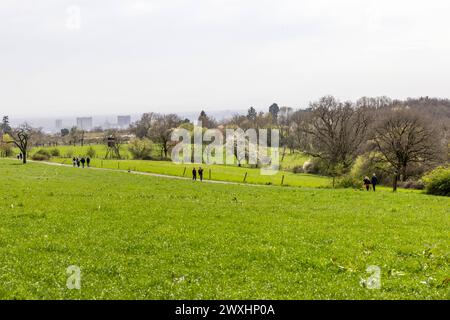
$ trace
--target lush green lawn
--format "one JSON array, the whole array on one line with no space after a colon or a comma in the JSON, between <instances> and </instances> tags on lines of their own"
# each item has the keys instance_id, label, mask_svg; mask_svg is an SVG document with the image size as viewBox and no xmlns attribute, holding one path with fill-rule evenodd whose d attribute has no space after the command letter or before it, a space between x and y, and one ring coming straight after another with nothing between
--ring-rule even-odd
<instances>
[{"instance_id":1,"label":"lush green lawn","mask_svg":"<svg viewBox=\"0 0 450 320\"><path fill-rule=\"evenodd\" d=\"M253 184L280 185L302 187L331 187L331 181L328 177L306 174L295 174L287 170L291 170L297 166L302 166L308 157L299 153L290 153L288 150L281 164L281 170L275 175L262 175L260 169L251 168L247 166L239 167L236 165L201 165L205 170L205 179L235 182L245 182ZM67 155L80 156L85 156L91 146L96 152L96 156L92 161L91 166L96 167L115 169L121 169L177 176L190 176L193 166L198 167L198 165L186 165L174 163L167 161L132 160L126 145L122 145L121 154L126 160L104 160L106 149L104 145L96 145L88 146L60 146L56 147L60 150L61 156L50 159L53 163L72 164L72 157L67 157ZM30 153L31 155L41 148L33 148ZM51 150L53 147L47 147L43 149Z\"/></svg>"},{"instance_id":2,"label":"lush green lawn","mask_svg":"<svg viewBox=\"0 0 450 320\"><path fill-rule=\"evenodd\" d=\"M30 155L34 154L37 150L42 149L51 150L56 148L60 150L61 157L65 157L70 158L74 156L77 157L86 156L88 149L92 147L95 151L95 157L101 158L105 158L107 150L106 145L95 144L97 145L86 145L82 146L78 145L75 146L71 145L67 145L55 147L43 147L45 148L37 147L33 147L30 151ZM131 155L129 152L127 147L124 144L120 149L121 156L126 159L132 159ZM156 149L154 155L159 157L159 152L158 154ZM15 153L19 153L18 149L15 149Z\"/></svg>"},{"instance_id":3,"label":"lush green lawn","mask_svg":"<svg viewBox=\"0 0 450 320\"><path fill-rule=\"evenodd\" d=\"M33 154L40 149L52 150L56 148L59 149L62 158L71 158L74 156L86 156L88 150L92 147L95 151L95 158L104 159L106 155L107 150L105 145L98 144L94 145L86 145L82 146L78 145L75 146L69 145L54 147L46 147L42 148L38 147L35 147L30 150L30 155L34 155ZM280 161L281 169L287 171L292 171L292 169L298 166L302 166L304 162L308 160L309 157L305 155L298 152L293 152L287 151L283 160L282 155L282 150L280 150ZM132 156L128 149L128 145L123 144L120 149L120 153L123 158L127 160L131 160ZM157 145L154 145L152 154L155 159L159 158L161 155L160 151ZM19 151L16 147L14 153L18 155Z\"/></svg>"},{"instance_id":4,"label":"lush green lawn","mask_svg":"<svg viewBox=\"0 0 450 320\"><path fill-rule=\"evenodd\" d=\"M274 175L262 175L260 169L246 168L234 166L216 165L201 165L204 169L204 178L214 180L236 182L244 182L256 184L281 185L282 180L284 186L311 187L331 187L331 180L327 177L308 174L295 174L291 172L280 171ZM91 166L93 167L128 170L178 176L190 177L193 166L198 169L199 165L189 164L190 165L178 164L168 161L125 160L110 160L92 159ZM71 164L72 160L68 159L52 158L52 162L67 164ZM211 177L209 173L211 169Z\"/></svg>"},{"instance_id":5,"label":"lush green lawn","mask_svg":"<svg viewBox=\"0 0 450 320\"><path fill-rule=\"evenodd\" d=\"M413 193L367 192L343 190L264 187L212 184L135 175L121 172L76 169L33 163L24 166L10 160L0 160L0 299L80 298L97 299L117 298L158 299L269 299L273 298L296 299L326 298L361 299L381 298L390 299L449 299L449 255L450 199ZM381 267L381 290L370 290L359 285L360 279L370 276L365 271L370 264ZM82 273L81 290L67 290L66 285L66 268L70 265L80 266Z\"/></svg>"},{"instance_id":6,"label":"lush green lawn","mask_svg":"<svg viewBox=\"0 0 450 320\"><path fill-rule=\"evenodd\" d=\"M287 151L285 155L284 160L281 155L280 153L280 158L281 166L282 170L291 171L296 167L302 167L305 162L310 158L306 155L298 152L292 153L288 151Z\"/></svg>"}]
</instances>

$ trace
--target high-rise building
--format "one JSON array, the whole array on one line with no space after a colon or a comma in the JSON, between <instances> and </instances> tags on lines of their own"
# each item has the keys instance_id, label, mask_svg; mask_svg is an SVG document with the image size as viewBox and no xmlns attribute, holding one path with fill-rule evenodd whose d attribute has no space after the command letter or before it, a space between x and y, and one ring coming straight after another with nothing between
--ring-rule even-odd
<instances>
[{"instance_id":1,"label":"high-rise building","mask_svg":"<svg viewBox=\"0 0 450 320\"><path fill-rule=\"evenodd\" d=\"M63 127L62 128L63 124L61 123L63 123L61 119L57 119L55 122L55 127L57 129L55 130L59 132Z\"/></svg>"},{"instance_id":2,"label":"high-rise building","mask_svg":"<svg viewBox=\"0 0 450 320\"><path fill-rule=\"evenodd\" d=\"M80 117L76 119L77 121L77 127L78 129L88 131L92 129L93 125L93 121L92 117Z\"/></svg>"},{"instance_id":3,"label":"high-rise building","mask_svg":"<svg viewBox=\"0 0 450 320\"><path fill-rule=\"evenodd\" d=\"M130 126L131 122L131 116L127 115L128 116L118 116L117 119L117 124L119 128L128 128Z\"/></svg>"}]
</instances>

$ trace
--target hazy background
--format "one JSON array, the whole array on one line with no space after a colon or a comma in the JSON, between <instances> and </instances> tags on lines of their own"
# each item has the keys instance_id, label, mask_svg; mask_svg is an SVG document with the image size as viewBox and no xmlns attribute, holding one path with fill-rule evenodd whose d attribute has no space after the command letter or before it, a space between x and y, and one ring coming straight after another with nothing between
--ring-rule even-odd
<instances>
[{"instance_id":1,"label":"hazy background","mask_svg":"<svg viewBox=\"0 0 450 320\"><path fill-rule=\"evenodd\" d=\"M0 0L0 113L16 117L32 116L55 117L78 115L135 114L146 111L167 112L187 112L204 110L244 110L250 106L265 110L275 101L281 106L306 107L309 101L326 94L333 94L342 99L354 99L361 96L387 95L396 98L425 95L449 97L450 53L450 3L446 0L411 1L365 0L276 0L152 0L148 1L94 0L65 1L61 0Z\"/></svg>"}]
</instances>

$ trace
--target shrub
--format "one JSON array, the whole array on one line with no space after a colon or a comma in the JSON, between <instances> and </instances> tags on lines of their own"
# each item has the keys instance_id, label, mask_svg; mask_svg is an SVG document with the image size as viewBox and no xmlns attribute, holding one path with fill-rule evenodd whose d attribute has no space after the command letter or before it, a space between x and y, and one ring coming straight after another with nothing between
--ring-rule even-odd
<instances>
[{"instance_id":1,"label":"shrub","mask_svg":"<svg viewBox=\"0 0 450 320\"><path fill-rule=\"evenodd\" d=\"M74 154L74 153L73 149L68 149L66 152L66 157L69 158L73 158Z\"/></svg>"},{"instance_id":2,"label":"shrub","mask_svg":"<svg viewBox=\"0 0 450 320\"><path fill-rule=\"evenodd\" d=\"M50 159L51 157L51 155L49 151L44 149L39 149L34 155L33 153L32 159L38 161L46 161Z\"/></svg>"},{"instance_id":3,"label":"shrub","mask_svg":"<svg viewBox=\"0 0 450 320\"><path fill-rule=\"evenodd\" d=\"M11 157L14 153L12 145L7 143L2 143L0 140L0 156L5 157Z\"/></svg>"},{"instance_id":4,"label":"shrub","mask_svg":"<svg viewBox=\"0 0 450 320\"><path fill-rule=\"evenodd\" d=\"M407 189L423 190L425 187L425 186L422 180L407 180L407 181L399 183L399 187L401 187Z\"/></svg>"},{"instance_id":5,"label":"shrub","mask_svg":"<svg viewBox=\"0 0 450 320\"><path fill-rule=\"evenodd\" d=\"M309 159L304 163L302 168L304 173L315 174L313 173L318 173L318 168L317 161L312 160L314 159Z\"/></svg>"},{"instance_id":6,"label":"shrub","mask_svg":"<svg viewBox=\"0 0 450 320\"><path fill-rule=\"evenodd\" d=\"M322 160L318 158L314 158L307 160L303 165L303 172L306 173L315 174L328 175L330 174L329 169L326 163Z\"/></svg>"},{"instance_id":7,"label":"shrub","mask_svg":"<svg viewBox=\"0 0 450 320\"><path fill-rule=\"evenodd\" d=\"M293 169L293 173L301 173L305 172L303 170L303 166L295 166Z\"/></svg>"},{"instance_id":8,"label":"shrub","mask_svg":"<svg viewBox=\"0 0 450 320\"><path fill-rule=\"evenodd\" d=\"M50 150L50 152L51 156L56 157L60 157L60 150L58 148L54 148Z\"/></svg>"},{"instance_id":9,"label":"shrub","mask_svg":"<svg viewBox=\"0 0 450 320\"><path fill-rule=\"evenodd\" d=\"M136 138L131 141L129 146L128 147L129 150L134 160L135 159L151 160L152 150L153 146L151 141L149 139L143 138L145 139L140 139Z\"/></svg>"},{"instance_id":10,"label":"shrub","mask_svg":"<svg viewBox=\"0 0 450 320\"><path fill-rule=\"evenodd\" d=\"M371 159L375 156L372 154L366 154L358 157L352 167L350 173L350 175L356 179L361 180L366 176L371 177L373 173L376 173L378 181L378 184L390 183L391 177L387 176L386 173L390 169L387 165L375 162Z\"/></svg>"},{"instance_id":11,"label":"shrub","mask_svg":"<svg viewBox=\"0 0 450 320\"><path fill-rule=\"evenodd\" d=\"M37 153L35 153L32 157L33 160L38 161L46 161L50 159L50 158L45 155Z\"/></svg>"},{"instance_id":12,"label":"shrub","mask_svg":"<svg viewBox=\"0 0 450 320\"><path fill-rule=\"evenodd\" d=\"M96 152L94 148L91 146L90 146L87 151L86 154L88 157L93 158L96 156Z\"/></svg>"},{"instance_id":13,"label":"shrub","mask_svg":"<svg viewBox=\"0 0 450 320\"><path fill-rule=\"evenodd\" d=\"M346 175L337 179L336 182L335 186L338 188L349 188L360 189L362 185L362 181L356 178L351 175Z\"/></svg>"},{"instance_id":14,"label":"shrub","mask_svg":"<svg viewBox=\"0 0 450 320\"><path fill-rule=\"evenodd\" d=\"M426 191L428 194L444 196L450 196L450 165L448 165L443 167L439 167L429 173L423 177L423 183L424 181Z\"/></svg>"}]
</instances>

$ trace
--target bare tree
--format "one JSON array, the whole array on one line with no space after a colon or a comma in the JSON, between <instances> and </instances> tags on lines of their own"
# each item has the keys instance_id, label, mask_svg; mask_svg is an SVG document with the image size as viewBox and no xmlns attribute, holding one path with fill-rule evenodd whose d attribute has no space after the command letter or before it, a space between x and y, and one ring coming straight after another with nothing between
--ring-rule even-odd
<instances>
[{"instance_id":1,"label":"bare tree","mask_svg":"<svg viewBox=\"0 0 450 320\"><path fill-rule=\"evenodd\" d=\"M171 135L172 131L180 125L184 121L175 114L171 114L163 115L158 114L154 116L154 120L150 128L148 136L151 140L160 145L161 149L161 155L167 158L171 140Z\"/></svg>"},{"instance_id":2,"label":"bare tree","mask_svg":"<svg viewBox=\"0 0 450 320\"><path fill-rule=\"evenodd\" d=\"M84 132L83 130L79 130L77 127L72 127L70 130L69 134L69 138L72 145L73 143L73 146L77 146L76 145L79 140L82 146L84 142Z\"/></svg>"},{"instance_id":3,"label":"bare tree","mask_svg":"<svg viewBox=\"0 0 450 320\"><path fill-rule=\"evenodd\" d=\"M281 161L283 161L285 157L286 153L286 150L289 145L290 140L289 135L290 128L292 121L293 109L288 107L281 107L280 109L279 107L279 112L277 114L277 127L279 131L280 135L280 144L282 148L282 154Z\"/></svg>"},{"instance_id":4,"label":"bare tree","mask_svg":"<svg viewBox=\"0 0 450 320\"><path fill-rule=\"evenodd\" d=\"M207 115L205 111L203 110L202 110L198 118L198 121L201 121L202 125L202 127L207 128L215 128L217 125L217 121L212 117Z\"/></svg>"},{"instance_id":5,"label":"bare tree","mask_svg":"<svg viewBox=\"0 0 450 320\"><path fill-rule=\"evenodd\" d=\"M309 109L305 110L299 109L292 114L292 121L289 130L289 143L293 149L303 152L307 149L309 136L308 136L306 128L308 128L311 115L311 111Z\"/></svg>"},{"instance_id":6,"label":"bare tree","mask_svg":"<svg viewBox=\"0 0 450 320\"><path fill-rule=\"evenodd\" d=\"M305 126L300 129L305 132L308 137L304 152L310 155L322 159L327 165L331 174L334 176L337 174L337 167L341 166L343 171L348 170L357 156L360 149L367 140L367 134L370 123L370 114L365 107L357 107L349 102L342 103L331 96L327 96L322 98L317 102L311 104L311 114Z\"/></svg>"},{"instance_id":7,"label":"bare tree","mask_svg":"<svg viewBox=\"0 0 450 320\"><path fill-rule=\"evenodd\" d=\"M19 149L23 157L23 164L27 164L27 156L29 148L31 145L30 141L35 131L32 127L25 123L17 128L13 129L10 133L10 137L12 140L11 142Z\"/></svg>"},{"instance_id":8,"label":"bare tree","mask_svg":"<svg viewBox=\"0 0 450 320\"><path fill-rule=\"evenodd\" d=\"M385 110L374 128L373 144L374 148L381 156L381 161L389 164L392 169L393 179L393 191L397 191L397 184L399 179L405 180L407 176L407 170L410 165L414 163L420 163L422 164L438 162L444 153L442 147L442 139L438 132L431 126L431 122L426 119L423 114L401 107L403 108L392 108L387 111Z\"/></svg>"},{"instance_id":9,"label":"bare tree","mask_svg":"<svg viewBox=\"0 0 450 320\"><path fill-rule=\"evenodd\" d=\"M141 119L137 121L130 126L131 132L132 132L137 136L135 137L142 138L147 137L149 136L149 132L152 125L154 123L156 114L155 114L151 112L149 113L144 113L141 118Z\"/></svg>"}]
</instances>

